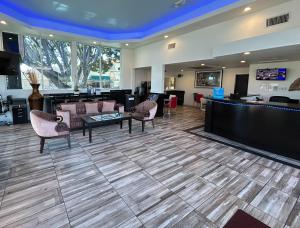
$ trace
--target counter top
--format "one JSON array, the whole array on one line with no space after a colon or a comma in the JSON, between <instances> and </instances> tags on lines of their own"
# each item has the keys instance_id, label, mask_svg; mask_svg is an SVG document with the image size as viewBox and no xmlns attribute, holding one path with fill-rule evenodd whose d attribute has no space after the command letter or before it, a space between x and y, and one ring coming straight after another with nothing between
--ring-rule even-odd
<instances>
[{"instance_id":1,"label":"counter top","mask_svg":"<svg viewBox=\"0 0 300 228\"><path fill-rule=\"evenodd\" d=\"M300 111L300 104L284 103L274 102L256 101L238 100L236 100L228 98L221 99L217 99L210 97L204 97L208 100L210 100L221 103L225 103L237 105L259 105L272 107L284 109L289 109L293 110Z\"/></svg>"}]
</instances>

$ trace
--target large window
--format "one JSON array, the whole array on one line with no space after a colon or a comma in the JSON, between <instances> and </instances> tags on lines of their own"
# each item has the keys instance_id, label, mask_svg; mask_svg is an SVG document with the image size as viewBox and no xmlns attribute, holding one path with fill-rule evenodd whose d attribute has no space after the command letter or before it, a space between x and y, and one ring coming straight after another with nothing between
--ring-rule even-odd
<instances>
[{"instance_id":1,"label":"large window","mask_svg":"<svg viewBox=\"0 0 300 228\"><path fill-rule=\"evenodd\" d=\"M22 84L23 88L31 88L24 75L28 70L33 69L38 72L41 86L41 89L47 90L56 89L61 89L72 88L73 84L71 74L71 42L43 39L36 37L28 36L24 36L24 50L23 63L21 64L22 80Z\"/></svg>"},{"instance_id":2,"label":"large window","mask_svg":"<svg viewBox=\"0 0 300 228\"><path fill-rule=\"evenodd\" d=\"M102 50L101 57L101 64L102 82L103 88L119 88L120 86L120 58L121 52L120 54L120 49L108 47L104 47Z\"/></svg>"},{"instance_id":3,"label":"large window","mask_svg":"<svg viewBox=\"0 0 300 228\"><path fill-rule=\"evenodd\" d=\"M82 88L89 86L97 88L120 88L120 49L108 47L92 46L79 43L77 45L77 62L78 80L75 84Z\"/></svg>"},{"instance_id":4,"label":"large window","mask_svg":"<svg viewBox=\"0 0 300 228\"><path fill-rule=\"evenodd\" d=\"M121 52L119 48L104 47L79 43L75 44L70 42L47 39L31 36L24 36L23 43L24 50L22 56L23 60L21 65L22 79L22 85L23 89L27 89L31 88L28 82L23 74L32 68L38 72L41 85L41 89L47 90L56 89L86 88L89 86L96 88L119 88L120 84L120 58ZM77 59L71 59L71 50L76 50ZM72 76L72 66L77 66L77 74Z\"/></svg>"},{"instance_id":5,"label":"large window","mask_svg":"<svg viewBox=\"0 0 300 228\"><path fill-rule=\"evenodd\" d=\"M101 51L99 46L92 46L79 43L77 45L77 80L75 83L75 87L76 85L80 88L84 88L88 86L99 88L101 87L101 82L100 78L101 76L100 63L101 55Z\"/></svg>"}]
</instances>

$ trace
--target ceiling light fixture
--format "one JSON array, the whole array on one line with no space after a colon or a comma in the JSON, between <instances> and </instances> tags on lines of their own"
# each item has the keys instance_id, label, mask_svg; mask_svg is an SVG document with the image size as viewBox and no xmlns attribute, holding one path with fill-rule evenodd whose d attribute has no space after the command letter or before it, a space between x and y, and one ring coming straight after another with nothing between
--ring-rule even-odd
<instances>
[{"instance_id":1,"label":"ceiling light fixture","mask_svg":"<svg viewBox=\"0 0 300 228\"><path fill-rule=\"evenodd\" d=\"M224 67L223 65L222 69L226 69L225 65Z\"/></svg>"},{"instance_id":2,"label":"ceiling light fixture","mask_svg":"<svg viewBox=\"0 0 300 228\"><path fill-rule=\"evenodd\" d=\"M2 20L1 19L0 23L4 25L8 24L7 23L6 21Z\"/></svg>"},{"instance_id":3,"label":"ceiling light fixture","mask_svg":"<svg viewBox=\"0 0 300 228\"><path fill-rule=\"evenodd\" d=\"M185 70L182 69L179 71L183 72Z\"/></svg>"},{"instance_id":4,"label":"ceiling light fixture","mask_svg":"<svg viewBox=\"0 0 300 228\"><path fill-rule=\"evenodd\" d=\"M127 44L126 42L125 46L129 46L128 42Z\"/></svg>"},{"instance_id":5,"label":"ceiling light fixture","mask_svg":"<svg viewBox=\"0 0 300 228\"><path fill-rule=\"evenodd\" d=\"M245 60L243 60L239 62L243 63L247 63L246 62Z\"/></svg>"},{"instance_id":6,"label":"ceiling light fixture","mask_svg":"<svg viewBox=\"0 0 300 228\"><path fill-rule=\"evenodd\" d=\"M10 37L9 36L9 40L12 40L14 38Z\"/></svg>"},{"instance_id":7,"label":"ceiling light fixture","mask_svg":"<svg viewBox=\"0 0 300 228\"><path fill-rule=\"evenodd\" d=\"M248 12L252 10L252 8L248 6L248 8L247 6L244 10L244 12Z\"/></svg>"},{"instance_id":8,"label":"ceiling light fixture","mask_svg":"<svg viewBox=\"0 0 300 228\"><path fill-rule=\"evenodd\" d=\"M96 40L95 42L94 40L93 44L97 44Z\"/></svg>"},{"instance_id":9,"label":"ceiling light fixture","mask_svg":"<svg viewBox=\"0 0 300 228\"><path fill-rule=\"evenodd\" d=\"M205 66L204 62L203 64L202 62L201 66Z\"/></svg>"},{"instance_id":10,"label":"ceiling light fixture","mask_svg":"<svg viewBox=\"0 0 300 228\"><path fill-rule=\"evenodd\" d=\"M49 34L49 37L53 37L54 35L53 34Z\"/></svg>"},{"instance_id":11,"label":"ceiling light fixture","mask_svg":"<svg viewBox=\"0 0 300 228\"><path fill-rule=\"evenodd\" d=\"M167 35L165 35L164 38L166 39L170 36Z\"/></svg>"},{"instance_id":12,"label":"ceiling light fixture","mask_svg":"<svg viewBox=\"0 0 300 228\"><path fill-rule=\"evenodd\" d=\"M244 55L250 55L252 53L250 52L244 52Z\"/></svg>"}]
</instances>

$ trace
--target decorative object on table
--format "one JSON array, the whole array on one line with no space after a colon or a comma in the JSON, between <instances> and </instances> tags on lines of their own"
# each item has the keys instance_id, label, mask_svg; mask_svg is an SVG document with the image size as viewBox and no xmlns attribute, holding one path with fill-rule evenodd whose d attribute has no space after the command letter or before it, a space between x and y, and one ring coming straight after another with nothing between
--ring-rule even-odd
<instances>
[{"instance_id":1,"label":"decorative object on table","mask_svg":"<svg viewBox=\"0 0 300 228\"><path fill-rule=\"evenodd\" d=\"M195 79L194 86L195 88L208 87L208 88L219 87L221 86L222 78L222 70L217 70L219 71L199 71L195 72Z\"/></svg>"},{"instance_id":2,"label":"decorative object on table","mask_svg":"<svg viewBox=\"0 0 300 228\"><path fill-rule=\"evenodd\" d=\"M43 105L44 99L43 95L40 94L39 89L40 84L39 84L38 80L38 76L36 71L34 70L28 70L25 74L25 75L31 86L33 90L32 89L32 93L28 98L31 111L32 110L43 110Z\"/></svg>"},{"instance_id":3,"label":"decorative object on table","mask_svg":"<svg viewBox=\"0 0 300 228\"><path fill-rule=\"evenodd\" d=\"M291 85L290 84L289 91L300 91L300 78L296 79Z\"/></svg>"}]
</instances>

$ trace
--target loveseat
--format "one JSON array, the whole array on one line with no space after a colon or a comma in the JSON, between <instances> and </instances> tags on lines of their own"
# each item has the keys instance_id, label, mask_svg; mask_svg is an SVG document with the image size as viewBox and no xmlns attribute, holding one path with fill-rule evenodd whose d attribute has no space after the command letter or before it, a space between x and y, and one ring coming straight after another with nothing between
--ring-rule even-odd
<instances>
[{"instance_id":1,"label":"loveseat","mask_svg":"<svg viewBox=\"0 0 300 228\"><path fill-rule=\"evenodd\" d=\"M56 111L58 116L62 116L64 121L69 127L71 129L79 129L83 127L83 123L81 119L81 117L85 116L86 115L95 115L103 113L119 112L122 113L124 112L124 106L120 104L116 104L116 101L112 100L107 100L109 101L86 102L63 103L59 105L57 111Z\"/></svg>"}]
</instances>

